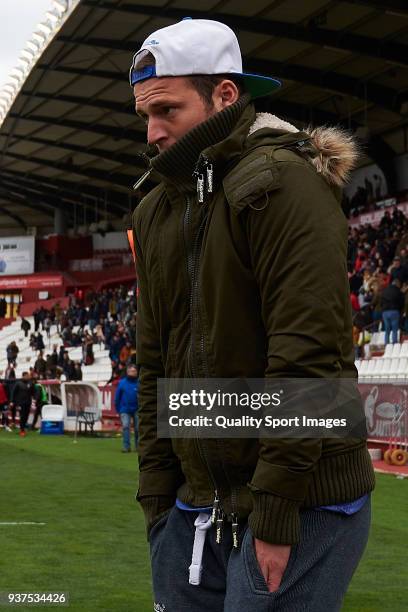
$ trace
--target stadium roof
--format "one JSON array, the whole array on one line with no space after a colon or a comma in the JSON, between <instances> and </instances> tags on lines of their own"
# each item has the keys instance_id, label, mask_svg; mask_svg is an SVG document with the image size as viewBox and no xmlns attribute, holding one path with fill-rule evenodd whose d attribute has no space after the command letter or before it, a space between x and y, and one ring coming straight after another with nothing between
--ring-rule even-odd
<instances>
[{"instance_id":1,"label":"stadium roof","mask_svg":"<svg viewBox=\"0 0 408 612\"><path fill-rule=\"evenodd\" d=\"M364 138L368 156L382 167L392 190L394 180L391 159L407 150L408 84L408 8L405 0L369 1L309 0L305 3L294 0L201 0L197 3L186 0L146 0L144 4L131 0L80 0L71 10L36 60L0 127L0 210L5 226L45 225L51 222L55 208L63 208L75 223L88 223L105 218L120 218L137 204L132 186L143 170L139 154L145 147L144 125L134 112L134 102L127 78L132 55L149 33L185 17L218 19L231 26L238 35L246 70L279 77L284 85L270 100L262 101L262 107L286 118L300 126L307 124L342 124Z\"/></svg>"}]
</instances>

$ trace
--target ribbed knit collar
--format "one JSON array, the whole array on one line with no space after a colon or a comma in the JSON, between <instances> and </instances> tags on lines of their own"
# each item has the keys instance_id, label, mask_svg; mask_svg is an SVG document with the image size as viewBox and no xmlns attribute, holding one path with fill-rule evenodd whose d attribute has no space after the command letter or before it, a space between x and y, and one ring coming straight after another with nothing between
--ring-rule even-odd
<instances>
[{"instance_id":1,"label":"ribbed knit collar","mask_svg":"<svg viewBox=\"0 0 408 612\"><path fill-rule=\"evenodd\" d=\"M206 149L226 139L231 133L250 101L250 94L244 94L236 103L217 113L195 127L167 150L151 159L151 166L162 178L166 182L177 183L179 187L188 187L194 184L193 173L201 153Z\"/></svg>"}]
</instances>

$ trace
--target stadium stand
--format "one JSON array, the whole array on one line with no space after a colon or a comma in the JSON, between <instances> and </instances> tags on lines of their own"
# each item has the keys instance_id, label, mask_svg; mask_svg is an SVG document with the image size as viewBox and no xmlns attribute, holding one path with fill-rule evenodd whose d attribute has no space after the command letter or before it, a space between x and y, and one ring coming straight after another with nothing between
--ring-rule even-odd
<instances>
[{"instance_id":1,"label":"stadium stand","mask_svg":"<svg viewBox=\"0 0 408 612\"><path fill-rule=\"evenodd\" d=\"M80 302L72 295L70 308L58 310L55 306L48 310L44 308L36 309L33 315L24 317L28 329L26 334L22 327L22 319L19 318L9 325L0 330L0 371L5 372L10 361L7 349L14 340L18 349L15 359L17 363L14 372L16 377L20 378L23 372L36 367L36 361L42 350L44 361L42 371L38 372L40 379L50 378L48 359L56 346L58 355L58 362L52 372L59 379L63 375L66 380L78 380L77 372L74 367L75 363L80 364L80 380L92 382L106 383L119 378L125 373L127 364L135 360L135 330L136 318L135 287L130 292L124 285L114 289L105 290L98 294L90 290ZM64 352L68 352L68 364L62 361Z\"/></svg>"},{"instance_id":2,"label":"stadium stand","mask_svg":"<svg viewBox=\"0 0 408 612\"><path fill-rule=\"evenodd\" d=\"M386 349L394 350L395 347L398 347L399 357L391 358L385 356L377 357L370 359L356 360L355 364L359 374L359 381L364 383L369 382L379 382L406 381L408 378L408 341L403 344L387 345Z\"/></svg>"},{"instance_id":3,"label":"stadium stand","mask_svg":"<svg viewBox=\"0 0 408 612\"><path fill-rule=\"evenodd\" d=\"M33 368L39 352L34 350L29 346L29 337L25 338L21 328L21 319L18 319L10 325L0 330L0 371L4 372L8 364L6 356L6 349L9 343L14 340L18 343L19 351L17 365L15 369L16 378L20 378L23 371L28 371L32 366ZM82 365L82 380L92 382L107 382L112 377L112 366L109 357L109 350L101 347L95 343L94 350L95 362L90 366ZM53 325L51 329L51 334L49 339L45 338L46 344L44 355L49 351L52 351L52 346L56 344L61 346L61 338L57 330L57 326ZM82 361L82 347L66 347L70 359L74 361ZM32 326L34 328L34 317L26 317ZM88 331L88 326L86 326L84 331Z\"/></svg>"}]
</instances>

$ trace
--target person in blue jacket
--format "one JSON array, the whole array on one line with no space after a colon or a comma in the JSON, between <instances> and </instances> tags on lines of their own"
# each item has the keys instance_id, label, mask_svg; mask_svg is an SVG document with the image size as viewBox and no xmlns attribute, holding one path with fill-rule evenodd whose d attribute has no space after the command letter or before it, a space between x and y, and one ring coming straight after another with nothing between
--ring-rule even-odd
<instances>
[{"instance_id":1,"label":"person in blue jacket","mask_svg":"<svg viewBox=\"0 0 408 612\"><path fill-rule=\"evenodd\" d=\"M115 395L115 407L121 419L123 436L123 445L122 452L131 452L130 435L130 431L131 421L133 420L135 443L135 450L137 450L138 442L138 419L137 415L138 405L138 388L139 384L138 377L138 371L136 365L129 365L127 368L127 375L119 383Z\"/></svg>"}]
</instances>

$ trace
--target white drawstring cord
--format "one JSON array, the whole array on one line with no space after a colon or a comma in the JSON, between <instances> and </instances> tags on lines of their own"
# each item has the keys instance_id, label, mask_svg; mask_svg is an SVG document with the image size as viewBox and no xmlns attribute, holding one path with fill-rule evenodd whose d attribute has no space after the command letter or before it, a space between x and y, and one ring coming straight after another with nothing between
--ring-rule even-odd
<instances>
[{"instance_id":1,"label":"white drawstring cord","mask_svg":"<svg viewBox=\"0 0 408 612\"><path fill-rule=\"evenodd\" d=\"M201 581L202 565L202 559L207 530L211 527L211 514L205 512L201 512L196 519L194 525L196 527L193 547L192 560L189 570L189 583L193 585L199 585Z\"/></svg>"}]
</instances>

